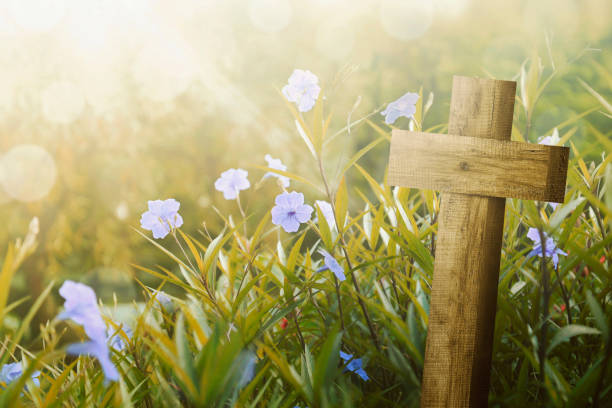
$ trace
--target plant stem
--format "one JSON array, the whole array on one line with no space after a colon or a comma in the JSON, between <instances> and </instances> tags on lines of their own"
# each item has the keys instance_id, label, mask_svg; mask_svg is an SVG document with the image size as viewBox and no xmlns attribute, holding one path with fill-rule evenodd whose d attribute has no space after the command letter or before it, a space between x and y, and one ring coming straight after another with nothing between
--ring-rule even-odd
<instances>
[{"instance_id":1,"label":"plant stem","mask_svg":"<svg viewBox=\"0 0 612 408\"><path fill-rule=\"evenodd\" d=\"M358 285L346 247L347 247L344 237L342 228L339 224L335 204L323 167L321 156L317 155L318 163L320 172L332 209L335 218L342 249L352 280L354 288L357 294L357 299L367 324L372 339L375 346L380 353L381 350L377 336L365 305L363 301L361 291ZM340 305L339 288L336 289L339 303ZM343 321L342 312L340 308L340 315L341 321Z\"/></svg>"},{"instance_id":2,"label":"plant stem","mask_svg":"<svg viewBox=\"0 0 612 408\"><path fill-rule=\"evenodd\" d=\"M546 239L543 231L541 227L538 227L538 232L540 237L541 253L542 255L540 265L542 292L542 301L541 320L540 337L538 341L538 358L540 367L540 387L545 400L546 398L545 378L546 350L546 343L549 314L549 305L551 293L550 288L550 278L546 262ZM538 203L538 213L540 208Z\"/></svg>"},{"instance_id":3,"label":"plant stem","mask_svg":"<svg viewBox=\"0 0 612 408\"><path fill-rule=\"evenodd\" d=\"M292 313L292 315L294 322L296 326L296 330L298 335L299 340L303 350L305 351L305 344L303 336L300 329L298 320L297 319L297 312L294 310Z\"/></svg>"},{"instance_id":4,"label":"plant stem","mask_svg":"<svg viewBox=\"0 0 612 408\"><path fill-rule=\"evenodd\" d=\"M176 231L174 228L172 231L172 235L177 243L182 252L191 268L194 273L196 273L197 270L192 263L189 256L187 254L179 240L177 236Z\"/></svg>"},{"instance_id":5,"label":"plant stem","mask_svg":"<svg viewBox=\"0 0 612 408\"><path fill-rule=\"evenodd\" d=\"M239 210L243 220L243 226L244 236L246 243L246 248L248 252L249 246L247 230L246 218L246 214L242 207L239 194L238 193L236 199Z\"/></svg>"}]
</instances>

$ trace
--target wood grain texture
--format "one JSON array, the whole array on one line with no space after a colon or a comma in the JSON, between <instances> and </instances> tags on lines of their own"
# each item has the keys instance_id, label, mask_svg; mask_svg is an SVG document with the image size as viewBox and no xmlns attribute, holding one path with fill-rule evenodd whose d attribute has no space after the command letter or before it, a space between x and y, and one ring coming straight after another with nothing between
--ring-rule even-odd
<instances>
[{"instance_id":1,"label":"wood grain texture","mask_svg":"<svg viewBox=\"0 0 612 408\"><path fill-rule=\"evenodd\" d=\"M462 136L394 130L391 143L388 178L389 184L440 191L498 197L506 197L545 201L560 202L564 201L569 148Z\"/></svg>"},{"instance_id":2,"label":"wood grain texture","mask_svg":"<svg viewBox=\"0 0 612 408\"><path fill-rule=\"evenodd\" d=\"M453 193L443 193L439 221L424 368L422 384L421 407L487 407L491 357L505 205L505 199ZM489 139L510 140L516 86L515 82L490 80L454 76L449 121L449 133Z\"/></svg>"}]
</instances>

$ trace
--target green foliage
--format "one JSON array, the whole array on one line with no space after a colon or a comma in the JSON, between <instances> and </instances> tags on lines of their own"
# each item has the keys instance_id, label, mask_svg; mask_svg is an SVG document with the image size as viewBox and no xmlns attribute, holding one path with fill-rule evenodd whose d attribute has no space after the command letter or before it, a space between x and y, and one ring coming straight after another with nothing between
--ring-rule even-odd
<instances>
[{"instance_id":1,"label":"green foliage","mask_svg":"<svg viewBox=\"0 0 612 408\"><path fill-rule=\"evenodd\" d=\"M270 224L269 210L274 197L257 198L269 202L267 211L238 221L227 216L223 230L213 237L204 229L197 237L177 230L165 241L155 241L142 234L173 266L134 266L140 279L159 282L157 288L171 288L172 304L162 304L149 286L141 285L147 302L127 305L129 317L119 324L118 305L105 311L117 334L125 323L133 328L133 336L121 336L127 347L113 352L122 380L107 385L94 359L65 357L62 348L69 334L56 320L44 324L36 341L27 345L36 356L17 345L38 307L45 301L50 285L16 330L3 326L2 362L27 357L26 375L0 393L0 406L193 407L371 407L418 406L433 271L439 197L435 192L393 188L373 176L362 163L375 146L389 139L389 130L372 120L358 120L352 125L367 124L374 135L371 142L340 166L343 170L334 182L326 172L326 148L339 133L328 135L330 118L325 101L320 98L312 112L302 115L289 105L304 144L304 154L318 170L320 179L264 168L292 179L294 189L310 186L317 195L308 199L324 199L333 206L335 225L330 225L317 205L317 219L290 236ZM589 122L585 113L558 125L562 139L573 145L566 203L553 210L545 204L508 199L499 286L490 399L490 406L601 406L612 397L612 343L611 328L612 304L610 180L611 176L609 151L588 160L571 142L575 124ZM520 89L513 139L529 140L530 121L539 101L546 97L545 89L557 72L554 67L546 72L532 61L521 68ZM0 275L0 318L15 305L5 306L11 278L33 245L31 238L28 245L9 246ZM525 232L530 226L547 232L566 253L555 268L550 259L526 256L533 247ZM345 269L347 280L340 283L330 271L320 270L323 263L317 249L325 247ZM361 359L369 381L345 369L340 350ZM420 98L414 127L426 125L428 108ZM39 388L26 379L35 369L42 370ZM603 103L601 95L587 85L585 90ZM605 144L610 133L598 132Z\"/></svg>"}]
</instances>

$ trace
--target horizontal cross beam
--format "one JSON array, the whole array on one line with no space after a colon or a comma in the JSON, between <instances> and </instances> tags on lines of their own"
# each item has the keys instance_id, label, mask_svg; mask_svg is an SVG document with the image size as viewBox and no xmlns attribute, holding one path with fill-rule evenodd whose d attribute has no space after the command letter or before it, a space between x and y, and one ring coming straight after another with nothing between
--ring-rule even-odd
<instances>
[{"instance_id":1,"label":"horizontal cross beam","mask_svg":"<svg viewBox=\"0 0 612 408\"><path fill-rule=\"evenodd\" d=\"M390 185L483 196L527 199L562 203L564 199L569 152L570 148L465 136L393 130L390 153L388 178Z\"/></svg>"}]
</instances>

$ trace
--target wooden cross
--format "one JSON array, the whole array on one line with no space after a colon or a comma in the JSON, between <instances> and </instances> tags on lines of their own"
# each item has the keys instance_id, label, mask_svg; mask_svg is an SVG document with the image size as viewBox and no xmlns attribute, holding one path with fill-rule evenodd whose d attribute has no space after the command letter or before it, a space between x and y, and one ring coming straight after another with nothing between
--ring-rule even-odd
<instances>
[{"instance_id":1,"label":"wooden cross","mask_svg":"<svg viewBox=\"0 0 612 408\"><path fill-rule=\"evenodd\" d=\"M543 201L564 202L569 148L514 142L510 141L516 88L516 82L454 76L447 135L397 130L392 131L388 178L391 185L442 191L438 230L421 396L421 407L479 407L487 405L505 206L505 198L509 197Z\"/></svg>"}]
</instances>

